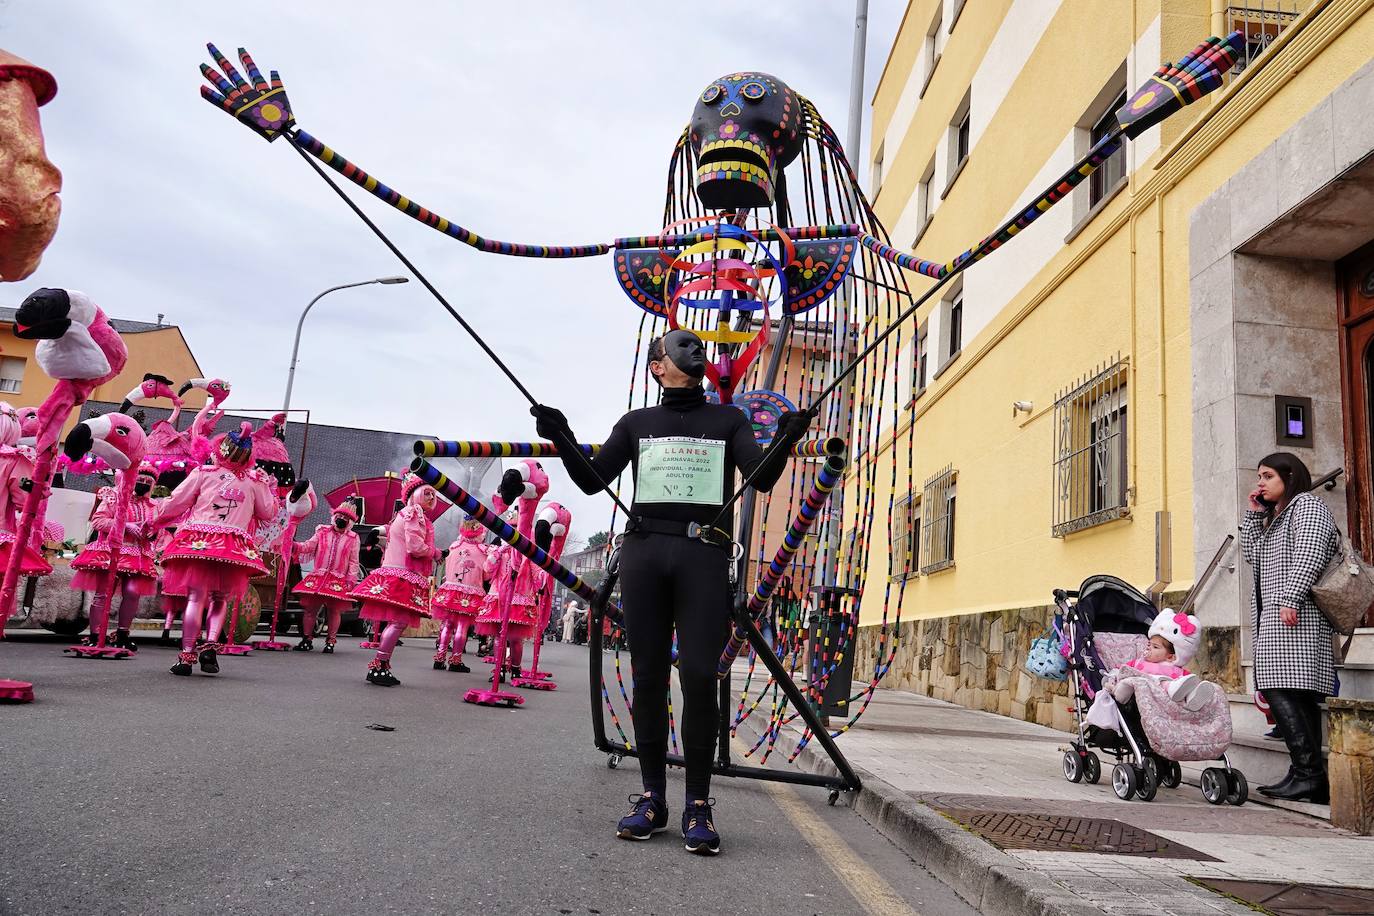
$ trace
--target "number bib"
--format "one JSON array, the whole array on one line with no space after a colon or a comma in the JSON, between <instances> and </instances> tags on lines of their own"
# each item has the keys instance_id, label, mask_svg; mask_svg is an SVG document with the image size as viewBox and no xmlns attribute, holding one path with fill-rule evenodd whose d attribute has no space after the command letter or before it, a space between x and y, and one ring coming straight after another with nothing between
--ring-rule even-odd
<instances>
[{"instance_id":1,"label":"number bib","mask_svg":"<svg viewBox=\"0 0 1374 916\"><path fill-rule=\"evenodd\" d=\"M642 504L669 503L720 506L724 500L725 441L685 437L662 437L640 439L635 492L635 502Z\"/></svg>"}]
</instances>

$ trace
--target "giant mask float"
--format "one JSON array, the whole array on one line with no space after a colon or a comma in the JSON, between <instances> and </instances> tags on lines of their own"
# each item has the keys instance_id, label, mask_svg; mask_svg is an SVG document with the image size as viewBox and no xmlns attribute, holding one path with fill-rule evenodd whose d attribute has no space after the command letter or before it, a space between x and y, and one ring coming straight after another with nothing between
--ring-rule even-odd
<instances>
[{"instance_id":1,"label":"giant mask float","mask_svg":"<svg viewBox=\"0 0 1374 916\"><path fill-rule=\"evenodd\" d=\"M0 281L14 282L25 279L37 269L44 251L55 234L60 214L61 173L46 156L38 108L52 100L58 88L50 73L0 49Z\"/></svg>"},{"instance_id":2,"label":"giant mask float","mask_svg":"<svg viewBox=\"0 0 1374 916\"><path fill-rule=\"evenodd\" d=\"M756 584L740 583L752 607L765 603L778 580L790 570L794 581L820 579L856 615L872 548L889 549L885 517L890 517L903 449L883 447L909 410L909 393L890 382L913 336L912 315L950 280L1009 242L1100 167L1124 143L1221 85L1244 42L1237 34L1209 39L1176 64L1165 64L1117 112L1118 124L1055 181L975 245L946 261L928 259L894 248L854 175L835 132L807 98L773 75L755 72L732 73L705 84L669 158L663 227L653 234L590 244L550 245L507 242L484 237L391 188L300 127L277 72L265 78L244 49L239 54L247 79L213 46L208 46L216 67L202 65L202 96L270 142L283 137L431 292L530 403L536 398L441 294L330 176L322 164L393 208L480 252L517 257L574 258L611 255L616 285L643 313L631 377L631 403L647 404L657 394L639 371L645 342L678 328L694 331L707 348L704 375L712 396L745 408L761 440L771 432L773 405L803 404L827 434L845 437L851 451L874 456L844 480L843 504L827 538L804 538L837 480L834 455L810 441L801 453L827 460L813 481L796 472L789 487L775 486L761 513L741 511L738 545L763 570ZM503 538L586 598L585 585L446 478L422 458L466 456L470 443L429 440L417 444L417 471ZM895 655L898 620L889 621L887 608L900 606L905 577L884 584L882 621L872 680L841 731L856 722ZM769 524L792 517L783 549L769 563L754 518ZM501 442L499 454L549 454L545 445ZM822 657L812 680L823 684L847 647ZM775 704L765 759L787 714L785 704ZM915 297L907 284L908 272L933 280ZM748 684L734 725L760 704L746 707ZM888 512L876 506L881 477ZM823 729L816 736L836 758Z\"/></svg>"}]
</instances>

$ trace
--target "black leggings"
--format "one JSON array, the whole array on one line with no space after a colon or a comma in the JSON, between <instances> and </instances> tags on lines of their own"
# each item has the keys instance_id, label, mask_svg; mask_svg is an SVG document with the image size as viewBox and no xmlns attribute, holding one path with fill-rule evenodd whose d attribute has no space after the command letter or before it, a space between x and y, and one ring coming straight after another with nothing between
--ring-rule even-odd
<instances>
[{"instance_id":1,"label":"black leggings","mask_svg":"<svg viewBox=\"0 0 1374 916\"><path fill-rule=\"evenodd\" d=\"M664 792L668 738L667 705L673 631L676 626L679 652L678 674L684 705L680 718L688 797L705 799L709 793L712 764L718 730L717 665L728 635L730 598L727 554L723 550L686 537L652 534L627 536L622 547L620 563L621 591L633 673L633 723L645 791Z\"/></svg>"}]
</instances>

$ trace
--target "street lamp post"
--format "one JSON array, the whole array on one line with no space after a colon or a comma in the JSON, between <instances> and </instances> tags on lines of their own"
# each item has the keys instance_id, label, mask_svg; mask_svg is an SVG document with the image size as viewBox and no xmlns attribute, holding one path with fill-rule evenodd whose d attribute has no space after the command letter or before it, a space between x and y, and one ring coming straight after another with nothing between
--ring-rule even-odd
<instances>
[{"instance_id":1,"label":"street lamp post","mask_svg":"<svg viewBox=\"0 0 1374 916\"><path fill-rule=\"evenodd\" d=\"M301 313L295 334L289 368L283 407L283 412L289 411L303 323L311 308L323 297L332 292L344 289L374 284L390 285L408 283L408 278L401 276L390 276L336 286L326 289L314 297Z\"/></svg>"}]
</instances>

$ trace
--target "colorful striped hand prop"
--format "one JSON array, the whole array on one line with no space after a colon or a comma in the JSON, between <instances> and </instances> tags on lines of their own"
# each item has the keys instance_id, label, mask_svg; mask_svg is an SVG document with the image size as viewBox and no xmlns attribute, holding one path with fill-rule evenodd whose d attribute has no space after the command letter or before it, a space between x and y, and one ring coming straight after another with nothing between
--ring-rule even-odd
<instances>
[{"instance_id":1,"label":"colorful striped hand prop","mask_svg":"<svg viewBox=\"0 0 1374 916\"><path fill-rule=\"evenodd\" d=\"M416 456L422 458L537 458L558 456L559 448L551 442L512 442L421 439L414 442L413 451ZM833 438L815 438L802 440L794 445L791 451L792 457L813 458L822 458L834 453L835 448L844 449L843 439ZM580 444L583 455L595 456L603 446L599 444Z\"/></svg>"},{"instance_id":2,"label":"colorful striped hand prop","mask_svg":"<svg viewBox=\"0 0 1374 916\"><path fill-rule=\"evenodd\" d=\"M207 44L207 49L220 70L204 64L200 68L203 75L215 88L200 86L202 97L232 115L270 143L295 124L286 93L279 75L276 70L270 71L270 83L262 74L244 47L238 49L239 58L251 81L247 82L229 60L212 44Z\"/></svg>"},{"instance_id":3,"label":"colorful striped hand prop","mask_svg":"<svg viewBox=\"0 0 1374 916\"><path fill-rule=\"evenodd\" d=\"M760 578L748 600L746 612L751 620L756 619L763 611L773 593L832 492L839 483L847 463L842 439L830 439L831 447L812 487L771 562ZM729 674L734 661L747 641L748 631L743 625L736 624L718 663L718 678L723 679Z\"/></svg>"},{"instance_id":4,"label":"colorful striped hand prop","mask_svg":"<svg viewBox=\"0 0 1374 916\"><path fill-rule=\"evenodd\" d=\"M1178 111L1221 86L1226 71L1232 68L1246 45L1241 31L1234 31L1224 39L1210 37L1195 48L1175 65L1166 62L1149 79L1115 114L1124 135L1133 139Z\"/></svg>"}]
</instances>

